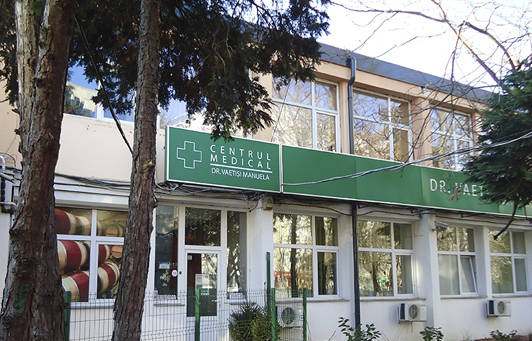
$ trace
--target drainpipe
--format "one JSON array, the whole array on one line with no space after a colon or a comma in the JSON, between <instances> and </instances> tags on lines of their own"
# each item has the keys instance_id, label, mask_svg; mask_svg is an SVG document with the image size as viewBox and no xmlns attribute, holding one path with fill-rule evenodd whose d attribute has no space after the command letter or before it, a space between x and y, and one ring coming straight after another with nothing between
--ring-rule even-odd
<instances>
[{"instance_id":1,"label":"drainpipe","mask_svg":"<svg viewBox=\"0 0 532 341\"><path fill-rule=\"evenodd\" d=\"M351 205L352 225L353 247L353 270L354 278L353 282L354 288L354 316L355 328L361 325L360 302L359 275L359 266L358 262L359 258L358 246L357 221L357 203L352 201ZM347 66L351 68L351 77L348 83L348 105L349 127L349 132L350 154L354 155L353 109L353 86L356 76L356 61L353 57L349 57L347 61Z\"/></svg>"}]
</instances>

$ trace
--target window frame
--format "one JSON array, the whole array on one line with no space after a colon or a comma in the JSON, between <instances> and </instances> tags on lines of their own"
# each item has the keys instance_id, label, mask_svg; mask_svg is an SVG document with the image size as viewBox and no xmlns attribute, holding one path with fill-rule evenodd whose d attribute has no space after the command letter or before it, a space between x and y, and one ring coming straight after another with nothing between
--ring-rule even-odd
<instances>
[{"instance_id":1,"label":"window frame","mask_svg":"<svg viewBox=\"0 0 532 341\"><path fill-rule=\"evenodd\" d=\"M467 114L463 112L438 107L430 108L429 116L430 128L430 144L432 150L435 136L447 138L447 141L452 141L452 149L448 152L456 152L457 150L464 149L459 147L459 143L466 143L471 149L474 145L473 130L473 118L471 114ZM439 129L445 125L440 122L438 129L434 129L432 125L432 117L434 111L445 112L449 115L452 115L450 128L448 132ZM461 136L460 134L456 134L456 121L457 123L456 115L460 115L468 118L469 122L469 130L466 137ZM451 158L452 162L451 168L436 166L433 160L432 166L436 168L453 170L458 171L463 170L463 163L461 163L459 159L460 154L455 154L447 157L447 158ZM431 156L437 156L445 154L435 154L431 151ZM471 152L466 155L472 155L472 152ZM462 165L460 169L457 168ZM448 116L444 119L447 120ZM442 146L438 147L442 149Z\"/></svg>"},{"instance_id":2,"label":"window frame","mask_svg":"<svg viewBox=\"0 0 532 341\"><path fill-rule=\"evenodd\" d=\"M357 236L358 234L358 224L361 222L370 222L390 223L390 237L391 235L390 244L391 242L390 248L378 248L362 247L358 244L358 253L364 252L385 253L389 253L391 256L391 267L393 274L394 281L392 286L393 292L393 296L360 296L362 300L383 299L404 299L417 298L416 271L414 236L414 227L412 222L406 221L388 220L376 218L372 218L370 219L357 219ZM411 273L412 293L404 293L402 294L398 293L397 261L397 260L398 256L411 256ZM399 249L395 247L395 233L394 224L406 224L411 226L412 249ZM357 239L357 245L358 243L358 237Z\"/></svg>"},{"instance_id":3,"label":"window frame","mask_svg":"<svg viewBox=\"0 0 532 341\"><path fill-rule=\"evenodd\" d=\"M523 236L526 248L526 235L525 231L509 230L505 231L504 234L508 233L510 242L510 253L498 252L492 252L491 247L491 242L492 234L498 233L499 231L490 229L488 234L490 239L490 242L488 246L489 250L490 274L492 295L503 296L529 295L531 291L530 285L530 281L528 277L528 261L527 252L525 248L525 253L516 253L514 243L514 233L523 233ZM493 274L492 261L493 257L508 257L511 259L512 273L512 288L513 292L494 292L493 287ZM516 259L524 260L524 267L527 290L517 290L518 283L517 282L517 273L515 263Z\"/></svg>"},{"instance_id":4,"label":"window frame","mask_svg":"<svg viewBox=\"0 0 532 341\"><path fill-rule=\"evenodd\" d=\"M273 251L277 248L290 249L300 249L311 250L312 254L312 295L307 296L309 300L331 299L340 299L341 285L340 271L341 267L340 239L340 218L336 215L321 213L312 213L296 211L276 210L273 215L272 224L272 234L273 232L273 225L276 214L283 215L310 216L311 218L311 236L312 236L310 244L299 244L277 243L273 242ZM336 294L320 294L318 268L318 253L332 253L336 255L336 267L335 272L336 276L335 280ZM335 246L317 245L316 222L316 218L331 218L336 219L337 225L337 245ZM284 298L281 292L284 289L278 289L277 294L277 298ZM275 265L273 265L271 271L275 277ZM275 252L273 252L273 256L275 257ZM273 261L275 264L275 260L273 257Z\"/></svg>"},{"instance_id":5,"label":"window frame","mask_svg":"<svg viewBox=\"0 0 532 341\"><path fill-rule=\"evenodd\" d=\"M312 117L312 149L319 150L325 150L323 149L318 149L318 115L321 114L334 117L335 125L335 149L333 152L341 153L340 120L340 110L339 83L319 78L312 81L306 81L305 83L309 82L311 86L311 93L310 104L297 103L286 99L288 92L289 85L284 88L286 94L284 99L276 97L274 89L276 85L276 79L272 77L272 86L271 97L274 104L273 106L280 106L279 113L283 112L282 106L288 105L305 109L310 110ZM336 110L329 109L320 107L316 105L316 83L322 83L335 86L336 90L335 98L336 104ZM275 141L275 127L279 118L273 117L276 121L273 126L272 136L271 140ZM276 143L282 144L280 141ZM295 146L299 148L303 146ZM280 89L283 91L283 87Z\"/></svg>"},{"instance_id":6,"label":"window frame","mask_svg":"<svg viewBox=\"0 0 532 341\"><path fill-rule=\"evenodd\" d=\"M478 291L477 270L477 264L476 245L474 251L461 251L459 233L459 229L472 230L473 244L475 244L474 228L451 225L447 229L454 229L455 233L456 250L446 251L440 251L437 243L438 265L438 271L440 267L439 260L440 255L456 256L457 264L457 273L459 294L443 294L441 291L441 285L439 281L440 296L445 297L478 297L479 295ZM463 274L462 259L468 258L470 262L472 273L472 278L475 291L473 292L464 292Z\"/></svg>"},{"instance_id":7,"label":"window frame","mask_svg":"<svg viewBox=\"0 0 532 341\"><path fill-rule=\"evenodd\" d=\"M112 208L88 207L83 207L71 205L67 204L57 204L55 208L64 209L74 209L91 210L91 225L89 235L61 234L57 234L56 238L58 241L62 240L90 242L90 252L88 257L89 267L89 276L88 301L82 301L72 302L73 305L83 307L87 305L91 305L97 302L100 304L114 304L115 298L98 298L98 260L99 252L93 250L99 250L99 245L115 245L124 246L124 236L120 237L98 236L98 223L97 221L98 211L118 212L125 213L127 218L127 210Z\"/></svg>"},{"instance_id":8,"label":"window frame","mask_svg":"<svg viewBox=\"0 0 532 341\"><path fill-rule=\"evenodd\" d=\"M388 139L389 153L389 158L384 160L402 162L399 160L395 160L394 139L394 129L398 129L407 132L408 138L407 144L408 144L408 161L412 161L413 156L412 143L413 136L411 114L411 102L407 100L385 94L358 88L352 88L353 96L357 94L380 99L386 99L387 103L387 121L383 121L378 119L372 119L365 116L357 115L356 111L352 107L353 116L353 120L360 120L372 123L382 124L386 125L389 135ZM398 123L393 121L391 106L391 101L406 103L408 106L408 125ZM349 128L353 131L353 135L355 135L355 129L354 125Z\"/></svg>"}]
</instances>

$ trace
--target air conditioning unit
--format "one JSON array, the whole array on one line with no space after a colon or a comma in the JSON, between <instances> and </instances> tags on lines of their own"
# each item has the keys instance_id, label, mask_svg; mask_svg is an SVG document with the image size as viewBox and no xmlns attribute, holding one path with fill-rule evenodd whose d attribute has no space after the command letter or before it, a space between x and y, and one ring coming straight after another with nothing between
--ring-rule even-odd
<instances>
[{"instance_id":1,"label":"air conditioning unit","mask_svg":"<svg viewBox=\"0 0 532 341\"><path fill-rule=\"evenodd\" d=\"M278 305L276 307L277 319L282 328L302 327L303 323L303 307L300 305Z\"/></svg>"},{"instance_id":2,"label":"air conditioning unit","mask_svg":"<svg viewBox=\"0 0 532 341\"><path fill-rule=\"evenodd\" d=\"M415 303L400 303L398 309L398 318L399 322L422 322L426 321L427 317L427 310L426 305Z\"/></svg>"},{"instance_id":3,"label":"air conditioning unit","mask_svg":"<svg viewBox=\"0 0 532 341\"><path fill-rule=\"evenodd\" d=\"M511 301L509 300L488 300L487 304L486 302L486 307L487 317L510 316L511 316Z\"/></svg>"}]
</instances>

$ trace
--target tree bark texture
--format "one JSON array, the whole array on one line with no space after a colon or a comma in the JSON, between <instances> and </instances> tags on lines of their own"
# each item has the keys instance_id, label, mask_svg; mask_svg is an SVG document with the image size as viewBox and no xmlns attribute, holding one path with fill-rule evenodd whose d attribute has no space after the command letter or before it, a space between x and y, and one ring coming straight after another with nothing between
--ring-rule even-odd
<instances>
[{"instance_id":1,"label":"tree bark texture","mask_svg":"<svg viewBox=\"0 0 532 341\"><path fill-rule=\"evenodd\" d=\"M22 178L19 205L15 214L14 224L10 230L10 246L6 282L2 306L0 340L64 340L63 290L59 270L54 215L55 203L53 189L55 169L58 157L65 85L76 4L75 0L47 0L38 39L36 39L32 1L25 0L17 4L17 46L19 77L21 127Z\"/></svg>"},{"instance_id":2,"label":"tree bark texture","mask_svg":"<svg viewBox=\"0 0 532 341\"><path fill-rule=\"evenodd\" d=\"M160 7L159 1L149 0L141 0L141 18L139 34L139 48L134 138L133 158L127 227L125 235L123 260L119 282L119 287L114 309L114 324L113 340L119 341L126 340L131 341L140 339L142 318L150 252L150 236L153 229L153 211L156 205L154 198L154 180L156 153L156 138L157 100L159 71Z\"/></svg>"}]
</instances>

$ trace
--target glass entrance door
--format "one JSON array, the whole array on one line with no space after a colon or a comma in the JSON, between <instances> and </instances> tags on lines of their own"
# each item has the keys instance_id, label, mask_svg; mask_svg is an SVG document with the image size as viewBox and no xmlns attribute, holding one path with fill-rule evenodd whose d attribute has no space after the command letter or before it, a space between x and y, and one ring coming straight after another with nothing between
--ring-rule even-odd
<instances>
[{"instance_id":1,"label":"glass entrance door","mask_svg":"<svg viewBox=\"0 0 532 341\"><path fill-rule=\"evenodd\" d=\"M187 316L191 317L195 316L195 301L196 289L200 290L200 317L213 317L217 316L217 309L218 272L219 254L215 252L204 252L192 251L187 253Z\"/></svg>"}]
</instances>

